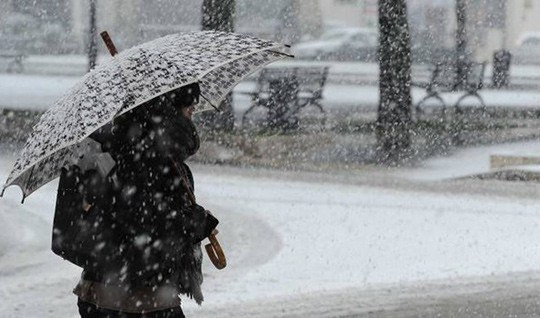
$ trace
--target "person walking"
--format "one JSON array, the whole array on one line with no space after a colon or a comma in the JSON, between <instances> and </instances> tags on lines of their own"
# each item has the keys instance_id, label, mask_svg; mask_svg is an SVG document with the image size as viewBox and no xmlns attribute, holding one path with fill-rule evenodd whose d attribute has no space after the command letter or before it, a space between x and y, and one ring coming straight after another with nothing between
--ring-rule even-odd
<instances>
[{"instance_id":1,"label":"person walking","mask_svg":"<svg viewBox=\"0 0 540 318\"><path fill-rule=\"evenodd\" d=\"M94 234L92 244L83 248L89 256L83 263L83 272L74 292L78 297L79 312L82 318L107 317L124 317L171 318L184 317L179 296L183 294L193 299L200 305L203 300L201 286L203 279L201 269L202 260L201 241L215 231L218 221L209 211L195 203L193 175L184 161L196 153L199 147L199 137L191 118L200 94L199 84L195 83L183 87L154 99L120 116L111 123L90 136L100 143L103 151L110 153L116 164L107 178L102 178L97 170L79 171L75 174L63 171L61 176L57 201L57 215L66 215L82 208L83 218L90 218L85 229ZM62 238L69 241L69 237Z\"/></svg>"}]
</instances>

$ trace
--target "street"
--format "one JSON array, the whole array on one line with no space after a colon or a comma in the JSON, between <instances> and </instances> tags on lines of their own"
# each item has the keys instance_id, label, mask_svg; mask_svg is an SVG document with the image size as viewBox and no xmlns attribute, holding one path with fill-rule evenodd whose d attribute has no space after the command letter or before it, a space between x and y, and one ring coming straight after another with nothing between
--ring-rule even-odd
<instances>
[{"instance_id":1,"label":"street","mask_svg":"<svg viewBox=\"0 0 540 318\"><path fill-rule=\"evenodd\" d=\"M536 270L540 261L539 246L530 243L540 241L540 217L537 196L539 185L525 182L484 181L472 179L441 180L411 180L410 176L432 175L437 167L427 163L426 167L407 170L368 169L351 173L297 173L195 165L194 169L199 201L221 218L220 239L229 259L229 267L219 272L205 260L205 302L201 308L187 298L182 301L186 313L199 317L346 317L350 316L385 317L414 317L421 313L428 318L439 312L444 317L478 317L476 313L482 312L491 317L504 312L522 314L513 317L532 317L527 314L536 309L537 298L529 296L538 285ZM9 188L0 204L2 243L0 251L0 295L3 300L0 310L2 317L30 317L45 311L44 317L75 317L75 297L70 293L78 278L79 270L50 252L50 224L54 207L55 181L33 194L22 206L17 188ZM1 176L5 176L13 158L7 157L2 160Z\"/></svg>"}]
</instances>

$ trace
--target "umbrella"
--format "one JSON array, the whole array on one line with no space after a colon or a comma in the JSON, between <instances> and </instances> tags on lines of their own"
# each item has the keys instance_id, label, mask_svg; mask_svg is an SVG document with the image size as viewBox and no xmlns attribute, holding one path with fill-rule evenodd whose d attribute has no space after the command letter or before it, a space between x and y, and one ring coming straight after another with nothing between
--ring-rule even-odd
<instances>
[{"instance_id":1,"label":"umbrella","mask_svg":"<svg viewBox=\"0 0 540 318\"><path fill-rule=\"evenodd\" d=\"M44 113L34 128L12 170L3 188L1 196L7 186L16 185L22 189L24 199L40 187L59 176L61 168L79 160L81 152L81 144L88 136L118 116L158 96L183 86L196 82L200 84L202 95L197 111L216 108L238 82L267 64L292 55L287 54L288 46L282 44L245 35L211 31L204 31L169 35L132 48L122 52L85 75L73 88Z\"/></svg>"}]
</instances>

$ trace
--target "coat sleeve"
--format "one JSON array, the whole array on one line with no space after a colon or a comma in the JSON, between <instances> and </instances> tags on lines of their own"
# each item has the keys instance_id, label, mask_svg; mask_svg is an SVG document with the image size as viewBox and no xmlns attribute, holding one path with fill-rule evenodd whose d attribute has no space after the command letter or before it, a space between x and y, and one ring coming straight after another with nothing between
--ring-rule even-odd
<instances>
[{"instance_id":1,"label":"coat sleeve","mask_svg":"<svg viewBox=\"0 0 540 318\"><path fill-rule=\"evenodd\" d=\"M210 235L217 226L219 222L212 214L211 212L198 205L194 205L182 211L184 215L185 219L183 222L190 241L193 243L197 243L203 240Z\"/></svg>"},{"instance_id":2,"label":"coat sleeve","mask_svg":"<svg viewBox=\"0 0 540 318\"><path fill-rule=\"evenodd\" d=\"M201 241L210 235L212 231L216 228L219 222L213 215L212 213L201 206L197 204L187 204L185 208L182 211L182 216L179 220L186 228L186 232L189 233L190 240L196 243ZM189 166L184 163L182 163L180 167L181 171L178 172L183 175L189 184L190 189L185 189L185 183L182 188L184 193L190 192L194 193L194 182L193 175Z\"/></svg>"}]
</instances>

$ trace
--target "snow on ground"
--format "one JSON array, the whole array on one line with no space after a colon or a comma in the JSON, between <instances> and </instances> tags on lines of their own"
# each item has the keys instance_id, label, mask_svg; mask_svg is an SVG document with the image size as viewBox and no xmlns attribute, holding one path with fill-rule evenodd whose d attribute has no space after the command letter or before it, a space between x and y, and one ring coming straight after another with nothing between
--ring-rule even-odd
<instances>
[{"instance_id":1,"label":"snow on ground","mask_svg":"<svg viewBox=\"0 0 540 318\"><path fill-rule=\"evenodd\" d=\"M399 176L412 179L421 180L436 180L466 177L490 172L490 155L512 154L525 156L529 154L534 154L540 157L540 141L534 140L530 141L471 147L458 150L450 156L442 156L429 159L424 162L419 166L413 169L404 169L399 172ZM530 170L530 166L524 169Z\"/></svg>"},{"instance_id":2,"label":"snow on ground","mask_svg":"<svg viewBox=\"0 0 540 318\"><path fill-rule=\"evenodd\" d=\"M433 194L427 197L418 193L397 191L386 189L334 184L313 184L291 181L250 179L243 176L207 176L203 174L199 179L202 184L199 188L205 201L220 201L220 206L256 214L269 222L283 240L283 249L268 263L225 285L227 292L219 297L213 293L208 298L214 303L233 301L243 294L242 299L275 296L374 284L507 272L536 269L540 264L540 256L532 256L540 250L528 242L540 235L537 231L540 220L540 202L534 201L516 203L503 199Z\"/></svg>"},{"instance_id":3,"label":"snow on ground","mask_svg":"<svg viewBox=\"0 0 540 318\"><path fill-rule=\"evenodd\" d=\"M55 76L8 74L0 74L0 108L27 110L47 110L58 98L67 93L70 88L81 78L74 76ZM367 86L328 84L325 88L323 94L323 104L326 110L330 112L359 107L368 110L376 110L379 91L377 86ZM540 92L536 91L482 90L480 94L488 107L503 107L524 109L529 108L540 108ZM255 84L251 82L242 82L235 88L236 104L236 111L242 113L249 107L249 97L241 93L246 92L251 92L255 90ZM448 105L453 105L463 93L446 93L441 95ZM413 87L412 95L414 104L426 95L425 90ZM466 98L461 105L475 107L481 106L475 98ZM440 106L435 100L427 101L426 107L435 106Z\"/></svg>"},{"instance_id":4,"label":"snow on ground","mask_svg":"<svg viewBox=\"0 0 540 318\"><path fill-rule=\"evenodd\" d=\"M0 107L5 108L25 110L45 110L51 106L58 98L67 93L70 88L75 85L79 77L65 76L26 75L14 74L0 74Z\"/></svg>"},{"instance_id":5,"label":"snow on ground","mask_svg":"<svg viewBox=\"0 0 540 318\"><path fill-rule=\"evenodd\" d=\"M228 256L229 266L221 272L205 262L205 304L200 308L188 300L183 301L186 311L194 316L236 303L288 298L294 295L321 295L346 288L367 288L384 284L393 285L408 282L506 274L510 272L533 271L540 267L540 246L530 243L540 241L540 201L536 200L453 193L435 190L431 192L365 185L343 184L321 180L303 181L294 172L282 178L272 174L261 176L248 170L221 170L215 167L195 166L194 170L199 202L214 212L221 220L219 237ZM0 234L8 240L0 245L0 317L76 317L75 298L70 292L78 277L78 269L49 252L50 229L55 195L55 181L29 197L24 205L19 205L20 193L16 188L8 188L4 199L0 199ZM5 180L13 158L4 156L0 158L0 180ZM428 163L422 173L429 174L432 168Z\"/></svg>"},{"instance_id":6,"label":"snow on ground","mask_svg":"<svg viewBox=\"0 0 540 318\"><path fill-rule=\"evenodd\" d=\"M356 185L324 181L298 181L294 172L284 178L259 176L246 170L218 173L203 166L195 166L195 173L199 202L214 212L221 220L219 235L228 257L228 267L220 272L206 262L204 269L206 302L201 309L188 299L183 302L187 312L196 315L237 303L289 298L293 295L320 295L349 288L365 289L381 284L394 285L406 282L420 282L437 279L449 280L474 276L503 275L510 272L536 271L540 266L540 248L535 244L540 238L540 200L495 197L445 192L439 186L430 193L387 186ZM20 191L9 187L0 205L0 317L76 317L75 297L70 293L77 280L80 270L50 252L51 225L54 208L56 182L52 182L29 197L23 206L19 203ZM489 155L538 148L540 142L524 142L513 144L477 147L459 151L450 157L435 158L414 169L402 169L396 172L395 177L431 182L489 171ZM0 100L3 106L44 109L76 82L78 77L61 77L0 74ZM329 84L324 91L325 105L330 110L351 106L372 106L377 104L377 88ZM540 92L486 91L481 93L489 106L526 107L540 107ZM237 112L248 108L248 99L239 92L253 90L253 83L243 83L236 89ZM14 159L3 154L0 158L0 182L5 181ZM416 101L423 96L422 90L412 90ZM449 104L458 97L454 94L446 94Z\"/></svg>"}]
</instances>

